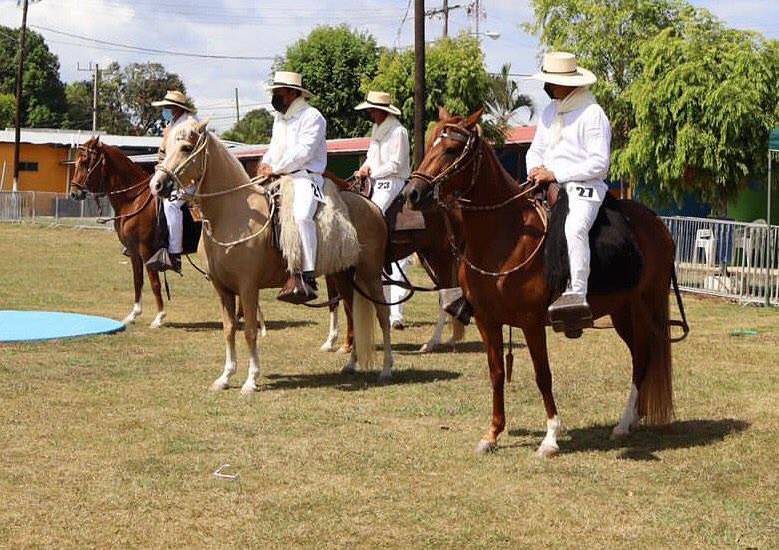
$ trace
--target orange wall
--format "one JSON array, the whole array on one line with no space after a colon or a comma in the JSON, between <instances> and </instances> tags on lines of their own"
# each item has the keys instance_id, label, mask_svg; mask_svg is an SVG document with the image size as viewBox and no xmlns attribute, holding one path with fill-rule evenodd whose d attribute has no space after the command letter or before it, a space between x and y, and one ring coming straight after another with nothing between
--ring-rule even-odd
<instances>
[{"instance_id":1,"label":"orange wall","mask_svg":"<svg viewBox=\"0 0 779 550\"><path fill-rule=\"evenodd\" d=\"M20 162L38 162L38 172L20 171L19 191L46 191L64 193L68 191L66 182L68 175L67 165L61 164L67 160L68 148L59 146L49 145L25 144L21 143ZM12 191L13 179L13 161L14 147L13 143L0 143L0 173L2 173L3 161L6 165L5 172L5 178L2 191Z\"/></svg>"}]
</instances>

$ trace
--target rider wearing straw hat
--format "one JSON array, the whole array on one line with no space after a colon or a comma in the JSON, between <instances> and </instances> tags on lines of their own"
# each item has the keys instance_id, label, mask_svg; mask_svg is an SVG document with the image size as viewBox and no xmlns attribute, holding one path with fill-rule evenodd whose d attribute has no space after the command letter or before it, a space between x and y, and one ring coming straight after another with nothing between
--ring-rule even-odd
<instances>
[{"instance_id":1,"label":"rider wearing straw hat","mask_svg":"<svg viewBox=\"0 0 779 550\"><path fill-rule=\"evenodd\" d=\"M269 88L272 92L272 105L276 111L270 145L258 169L259 175L268 177L274 175L288 175L292 178L294 189L293 214L300 234L303 256L303 273L291 273L287 282L278 295L278 299L297 304L317 299L315 274L317 250L317 232L314 218L319 202L323 202L323 173L327 163L326 134L326 122L321 113L306 101L312 94L302 86L302 76L296 72L277 71Z\"/></svg>"},{"instance_id":2,"label":"rider wearing straw hat","mask_svg":"<svg viewBox=\"0 0 779 550\"><path fill-rule=\"evenodd\" d=\"M403 188L410 174L409 145L408 133L397 118L402 112L392 104L390 94L379 91L370 91L365 101L356 106L354 110L365 111L373 124L370 142L365 162L354 174L356 178L373 178L374 184L371 200L385 213ZM390 319L392 327L399 330L403 330L403 304L390 305ZM385 287L385 296L388 302L397 302L406 296L406 291L394 285L389 288ZM401 272L407 264L409 258L405 258L392 265L392 280L399 280L402 276Z\"/></svg>"},{"instance_id":3,"label":"rider wearing straw hat","mask_svg":"<svg viewBox=\"0 0 779 550\"><path fill-rule=\"evenodd\" d=\"M530 181L543 185L558 183L565 191L569 200L569 213L565 223L565 227L570 267L570 281L567 291L550 306L550 316L563 320L567 325L568 321L592 325L592 315L586 298L590 264L589 232L608 191L605 181L610 163L611 128L606 114L589 91L589 87L597 81L594 73L577 66L575 55L564 52L550 52L545 55L542 71L530 78L544 82L544 89L553 100L544 110L539 120L534 138L526 158Z\"/></svg>"},{"instance_id":4,"label":"rider wearing straw hat","mask_svg":"<svg viewBox=\"0 0 779 550\"><path fill-rule=\"evenodd\" d=\"M163 200L163 207L167 221L169 238L168 253L169 263L156 254L149 261L160 270L172 269L177 272L181 272L181 261L180 256L183 251L183 213L181 209L185 201L181 199L169 198ZM158 160L160 164L165 158L165 144L171 129L191 118L196 118L194 108L186 95L178 90L167 91L163 99L150 104L155 107L162 107L162 117L166 125L158 155Z\"/></svg>"}]
</instances>

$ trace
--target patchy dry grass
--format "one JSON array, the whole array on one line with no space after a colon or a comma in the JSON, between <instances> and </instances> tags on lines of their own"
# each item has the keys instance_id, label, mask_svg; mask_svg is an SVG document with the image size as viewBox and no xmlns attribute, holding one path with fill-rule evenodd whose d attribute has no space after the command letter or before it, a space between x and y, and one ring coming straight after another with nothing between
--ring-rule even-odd
<instances>
[{"instance_id":1,"label":"patchy dry grass","mask_svg":"<svg viewBox=\"0 0 779 550\"><path fill-rule=\"evenodd\" d=\"M396 381L387 387L376 384L376 373L348 377L337 374L344 358L316 351L326 334L326 313L280 304L264 291L263 302L271 331L261 342L262 390L248 402L234 389L213 395L206 390L222 369L223 349L217 304L210 286L188 269L184 279L174 278L168 329L150 330L153 302L148 296L143 322L118 335L52 343L0 347L0 546L108 547L443 546L512 547L775 547L779 533L777 495L779 315L774 311L687 298L693 331L687 342L674 346L678 421L666 430L643 429L621 444L607 439L628 394L629 353L611 331L595 331L576 342L550 337L557 401L568 430L561 442L561 456L539 462L532 453L542 437L543 409L526 353L518 351L514 382L507 390L508 428L495 454L479 458L471 451L489 421L490 399L485 358L473 327L461 352L420 356L410 352L427 339L435 316L435 296L419 295L407 308L410 329L396 334ZM5 225L0 226L0 309L63 309L122 318L132 306L129 270L112 233ZM218 481L210 474L224 462L241 476L237 482ZM730 332L743 327L759 330L757 337L731 337ZM241 341L238 386L245 375L247 355Z\"/></svg>"}]
</instances>

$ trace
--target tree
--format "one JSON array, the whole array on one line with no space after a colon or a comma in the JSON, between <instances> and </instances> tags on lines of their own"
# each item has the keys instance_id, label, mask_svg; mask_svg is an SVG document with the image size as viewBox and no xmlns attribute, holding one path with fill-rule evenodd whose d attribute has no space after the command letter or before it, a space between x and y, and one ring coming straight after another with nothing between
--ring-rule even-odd
<instances>
[{"instance_id":1,"label":"tree","mask_svg":"<svg viewBox=\"0 0 779 550\"><path fill-rule=\"evenodd\" d=\"M251 144L268 143L271 136L273 121L273 115L265 109L255 109L250 111L231 128L222 134L222 139Z\"/></svg>"},{"instance_id":2,"label":"tree","mask_svg":"<svg viewBox=\"0 0 779 550\"><path fill-rule=\"evenodd\" d=\"M33 127L59 127L66 113L65 89L59 75L59 62L57 56L50 51L41 34L28 30L23 78L22 117L22 125ZM15 95L19 48L19 30L0 26L0 94L8 94Z\"/></svg>"},{"instance_id":3,"label":"tree","mask_svg":"<svg viewBox=\"0 0 779 550\"><path fill-rule=\"evenodd\" d=\"M502 65L500 74L490 76L490 85L486 99L485 104L488 115L500 132L504 133L510 128L510 121L517 111L524 107L528 109L532 118L534 111L532 99L528 96L520 93L516 82L510 78L510 63Z\"/></svg>"},{"instance_id":4,"label":"tree","mask_svg":"<svg viewBox=\"0 0 779 550\"><path fill-rule=\"evenodd\" d=\"M15 107L15 96L8 94L0 94L0 129L12 126L14 125Z\"/></svg>"},{"instance_id":5,"label":"tree","mask_svg":"<svg viewBox=\"0 0 779 550\"><path fill-rule=\"evenodd\" d=\"M151 105L153 101L161 99L165 94L167 90L178 90L186 94L186 89L181 79L177 74L168 72L162 64L148 62L150 63L134 63L126 66L122 72L122 95L123 111L127 114L135 132L140 135L161 133L159 122L161 112L159 108Z\"/></svg>"},{"instance_id":6,"label":"tree","mask_svg":"<svg viewBox=\"0 0 779 550\"><path fill-rule=\"evenodd\" d=\"M304 76L304 86L315 94L310 103L319 109L327 120L327 138L339 138L364 136L371 125L354 107L365 98L360 88L364 81L373 78L377 70L379 51L374 38L368 34L355 32L344 26L333 27L322 26L316 28L305 38L288 47L284 57L275 64L277 69L299 72Z\"/></svg>"},{"instance_id":7,"label":"tree","mask_svg":"<svg viewBox=\"0 0 779 550\"><path fill-rule=\"evenodd\" d=\"M680 25L683 14L695 11L683 0L530 0L536 21L523 25L525 29L537 35L545 48L551 50L564 50L574 52L580 64L594 72L598 77L598 81L592 88L593 93L610 118L613 134L612 149L616 156L627 141L629 133L635 124L635 117L631 102L627 96L627 89L642 69L639 54L641 45L663 29Z\"/></svg>"},{"instance_id":8,"label":"tree","mask_svg":"<svg viewBox=\"0 0 779 550\"><path fill-rule=\"evenodd\" d=\"M779 80L779 42L766 40L756 33L729 29L705 10L684 17L683 25L662 31L642 45L639 59L642 69L628 89L628 99L635 112L636 122L623 153L618 157L615 169L617 174L637 178L656 191L660 198L680 198L683 193L693 193L722 212L728 198L732 197L747 180L763 177L767 136L778 120L776 87Z\"/></svg>"},{"instance_id":9,"label":"tree","mask_svg":"<svg viewBox=\"0 0 779 550\"><path fill-rule=\"evenodd\" d=\"M68 83L65 88L65 92L67 105L67 115L63 126L67 128L84 130L91 129L92 111L92 83L88 81L78 81Z\"/></svg>"},{"instance_id":10,"label":"tree","mask_svg":"<svg viewBox=\"0 0 779 550\"><path fill-rule=\"evenodd\" d=\"M425 108L425 118L429 123L438 119L438 106L444 106L452 115L468 115L483 106L487 97L490 85L490 79L484 65L483 53L476 38L464 34L456 38L439 40L426 48L426 79L427 98ZM402 113L400 118L407 128L413 128L414 108L414 50L388 51L380 57L378 75L364 86L364 91L370 89L386 91L391 94Z\"/></svg>"}]
</instances>

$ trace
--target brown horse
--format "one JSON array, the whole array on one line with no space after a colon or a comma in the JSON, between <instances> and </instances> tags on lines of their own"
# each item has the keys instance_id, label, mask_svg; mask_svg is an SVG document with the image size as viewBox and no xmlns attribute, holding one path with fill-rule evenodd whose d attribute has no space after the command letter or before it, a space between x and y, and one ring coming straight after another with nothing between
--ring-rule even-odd
<instances>
[{"instance_id":1,"label":"brown horse","mask_svg":"<svg viewBox=\"0 0 779 550\"><path fill-rule=\"evenodd\" d=\"M443 214L440 210L424 211L425 229L394 231L390 237L389 260L394 262L416 253L420 259L423 267L437 288L441 289L441 300L446 292L459 286L457 279L457 260L452 251ZM440 344L442 330L448 317L452 319L453 334L449 344L453 345L463 339L465 327L456 319L448 315L440 304L438 321L431 339L420 347L420 352L434 351ZM320 351L335 351L334 346L338 337L338 303L330 307L330 329L328 337L321 347ZM347 332L344 342L337 352L344 353L351 351L353 342L353 319L350 307L346 306ZM342 188L350 188L350 184L329 172L324 174ZM328 297L337 295L333 280L327 279Z\"/></svg>"},{"instance_id":2,"label":"brown horse","mask_svg":"<svg viewBox=\"0 0 779 550\"><path fill-rule=\"evenodd\" d=\"M143 271L145 263L156 251L155 234L156 230L158 201L150 193L148 185L151 175L130 159L118 148L100 142L98 136L89 140L79 147L74 163L74 173L70 185L70 197L75 200L85 200L88 195L108 197L115 214L113 220L117 236L126 249L131 261L135 296L134 306L123 322L130 325L142 314L142 291L144 280ZM146 267L154 295L158 312L150 326L155 329L161 327L166 316L159 273ZM266 334L265 322L261 310L257 307L262 336Z\"/></svg>"},{"instance_id":3,"label":"brown horse","mask_svg":"<svg viewBox=\"0 0 779 550\"><path fill-rule=\"evenodd\" d=\"M518 327L523 331L547 414L547 433L538 450L538 456L551 456L559 451L557 440L561 425L553 395L546 340L547 310L553 295L544 278L542 249L546 232L546 212L530 195L531 189L521 186L504 171L491 147L480 137L477 125L481 115L480 110L466 118L451 117L443 109L433 133L433 142L418 170L412 176L407 198L412 208L425 209L439 203L462 229L465 245L461 258L459 281L474 310L474 317L486 347L493 395L491 426L477 446L478 453L495 449L498 437L505 427L504 380L511 378L511 361L504 367L502 325ZM644 261L644 268L637 286L629 291L588 297L595 318L609 315L618 334L630 349L633 364L632 387L624 413L611 434L615 437L626 436L643 416L649 423L666 423L672 418L673 410L669 307L669 290L674 267L674 243L665 225L652 211L633 201L619 201Z\"/></svg>"},{"instance_id":4,"label":"brown horse","mask_svg":"<svg viewBox=\"0 0 779 550\"><path fill-rule=\"evenodd\" d=\"M135 297L133 308L124 320L125 325L134 322L142 312L142 290L144 281L143 272L145 262L154 254L155 232L157 216L157 202L147 187L151 176L131 160L118 148L101 143L98 136L86 142L78 148L70 190L71 199L84 200L89 194L107 196L115 212L114 225L119 240L126 247L132 266ZM162 325L166 315L162 294L159 273L147 268L149 278L157 307L157 314L150 326L157 329Z\"/></svg>"}]
</instances>

